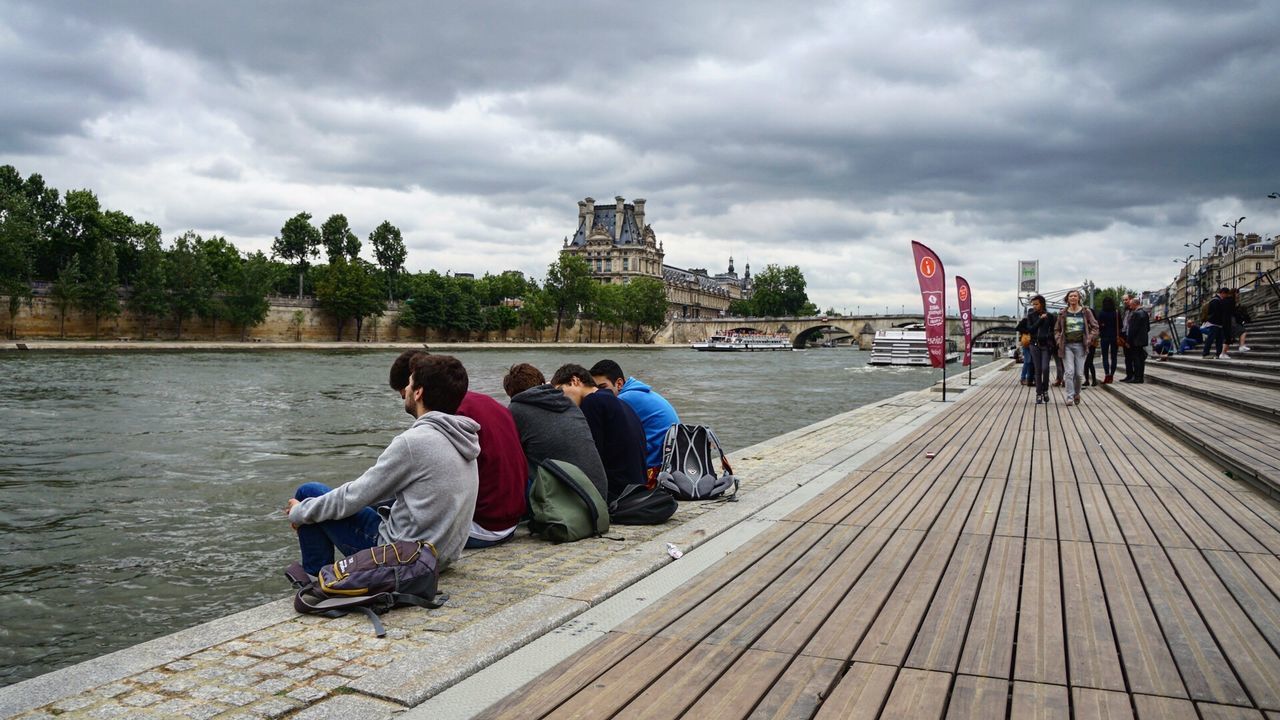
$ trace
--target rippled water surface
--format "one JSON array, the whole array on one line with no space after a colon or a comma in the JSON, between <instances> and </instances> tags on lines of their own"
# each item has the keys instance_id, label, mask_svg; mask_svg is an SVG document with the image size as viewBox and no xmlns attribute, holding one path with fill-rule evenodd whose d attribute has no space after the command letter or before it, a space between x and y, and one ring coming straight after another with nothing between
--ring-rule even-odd
<instances>
[{"instance_id":1,"label":"rippled water surface","mask_svg":"<svg viewBox=\"0 0 1280 720\"><path fill-rule=\"evenodd\" d=\"M150 353L137 351L111 354L0 354L0 534L5 556L0 568L0 684L7 684L288 595L280 570L297 554L293 535L278 510L300 482L318 480L334 486L357 476L410 420L385 382L393 352ZM531 361L548 375L564 361L589 365L606 355L671 399L685 422L711 424L730 451L938 379L938 371L919 368L869 368L865 353L844 348L802 352L710 355L682 349L582 351L496 349L457 353L470 372L472 388L506 400L499 385L506 366Z\"/></svg>"}]
</instances>

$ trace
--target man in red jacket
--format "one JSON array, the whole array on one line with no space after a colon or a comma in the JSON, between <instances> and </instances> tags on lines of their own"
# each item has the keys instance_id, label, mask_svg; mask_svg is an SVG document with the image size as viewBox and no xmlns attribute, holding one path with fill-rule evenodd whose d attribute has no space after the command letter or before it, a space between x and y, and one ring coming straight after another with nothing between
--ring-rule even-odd
<instances>
[{"instance_id":1,"label":"man in red jacket","mask_svg":"<svg viewBox=\"0 0 1280 720\"><path fill-rule=\"evenodd\" d=\"M475 420L480 426L479 434L480 454L478 458L479 490L466 548L471 549L496 545L513 537L517 524L526 511L527 464L514 421L509 410L489 396L468 390L455 414ZM429 355L421 351L408 350L397 357L390 370L389 385L403 396L415 359Z\"/></svg>"}]
</instances>

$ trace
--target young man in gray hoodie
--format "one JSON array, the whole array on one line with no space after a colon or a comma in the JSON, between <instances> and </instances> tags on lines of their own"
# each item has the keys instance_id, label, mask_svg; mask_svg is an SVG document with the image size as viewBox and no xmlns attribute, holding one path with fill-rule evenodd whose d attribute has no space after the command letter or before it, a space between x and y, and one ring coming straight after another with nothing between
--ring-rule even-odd
<instances>
[{"instance_id":1,"label":"young man in gray hoodie","mask_svg":"<svg viewBox=\"0 0 1280 720\"><path fill-rule=\"evenodd\" d=\"M608 498L608 485L607 474L595 445L588 422L582 411L560 390L545 382L541 373L527 364L512 366L504 380L504 388L511 399L510 408L529 467L529 477L532 478L542 460L552 459L564 461L575 465L585 473L602 498ZM545 383L532 385L535 381Z\"/></svg>"},{"instance_id":2,"label":"young man in gray hoodie","mask_svg":"<svg viewBox=\"0 0 1280 720\"><path fill-rule=\"evenodd\" d=\"M314 576L322 566L333 562L334 548L348 555L373 546L398 541L428 541L435 547L441 571L458 558L467 539L478 492L479 425L472 419L454 415L468 388L468 378L464 366L454 357L434 354L415 364L405 396L405 410L417 419L410 428L396 437L380 456L375 464L358 478L332 490L320 483L303 483L284 509L297 532L304 569ZM393 504L375 509L369 505L384 498L394 498Z\"/></svg>"}]
</instances>

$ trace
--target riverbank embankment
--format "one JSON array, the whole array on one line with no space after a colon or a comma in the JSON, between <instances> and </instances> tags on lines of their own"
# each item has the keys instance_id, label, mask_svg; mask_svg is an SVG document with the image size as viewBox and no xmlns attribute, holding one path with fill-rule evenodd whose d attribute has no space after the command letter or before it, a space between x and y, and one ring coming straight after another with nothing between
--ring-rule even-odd
<instances>
[{"instance_id":1,"label":"riverbank embankment","mask_svg":"<svg viewBox=\"0 0 1280 720\"><path fill-rule=\"evenodd\" d=\"M711 564L896 441L950 405L928 390L905 393L841 414L733 453L731 459L743 485L738 502L684 503L675 517L665 525L644 527L615 526L606 537L556 546L526 535L496 548L470 552L442 578L442 589L451 594L450 604L438 610L402 609L386 615L387 638L375 639L364 616L328 619L295 615L282 578L281 600L0 689L0 715L28 717L280 717L302 711L319 716L378 717L419 704L540 637L564 629L571 620L675 562L679 569L694 572ZM676 562L666 552L669 542L689 553ZM978 377L1005 364L982 367Z\"/></svg>"},{"instance_id":2,"label":"riverbank embankment","mask_svg":"<svg viewBox=\"0 0 1280 720\"><path fill-rule=\"evenodd\" d=\"M371 342L315 341L289 342L251 340L244 342L235 341L81 340L33 340L0 343L0 352L250 352L273 351L397 351L418 348L440 353L479 350L542 349L568 350L583 349L640 349L657 347L652 345L621 343L549 343L506 341L484 342L423 343L419 341Z\"/></svg>"}]
</instances>

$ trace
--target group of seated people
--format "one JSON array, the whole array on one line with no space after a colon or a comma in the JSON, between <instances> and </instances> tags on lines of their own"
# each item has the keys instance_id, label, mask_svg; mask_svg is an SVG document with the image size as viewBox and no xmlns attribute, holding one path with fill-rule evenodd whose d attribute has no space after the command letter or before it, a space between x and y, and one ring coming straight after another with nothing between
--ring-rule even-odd
<instances>
[{"instance_id":1,"label":"group of seated people","mask_svg":"<svg viewBox=\"0 0 1280 720\"><path fill-rule=\"evenodd\" d=\"M301 484L284 509L297 534L304 569L312 576L334 561L334 549L346 556L374 546L403 540L431 542L441 570L457 560L464 548L487 548L510 539L527 512L529 482L543 460L561 460L580 467L608 503L629 485L652 484L662 460L662 447L668 428L681 422L670 403L645 383L625 375L616 361L603 359L589 369L577 364L562 365L548 382L537 368L524 362L511 367L502 382L510 401L509 409L487 395L469 390L466 370L457 358L406 350L392 364L388 381L415 422L388 445L374 465L358 478L333 489L316 482Z\"/></svg>"}]
</instances>

